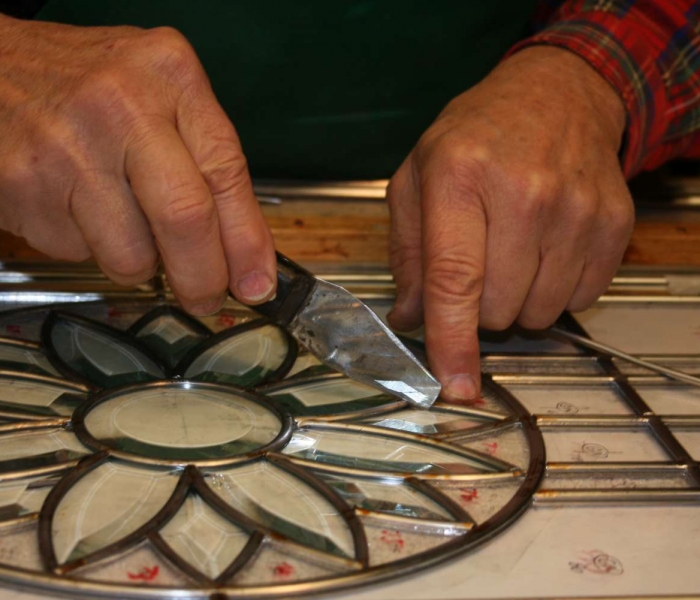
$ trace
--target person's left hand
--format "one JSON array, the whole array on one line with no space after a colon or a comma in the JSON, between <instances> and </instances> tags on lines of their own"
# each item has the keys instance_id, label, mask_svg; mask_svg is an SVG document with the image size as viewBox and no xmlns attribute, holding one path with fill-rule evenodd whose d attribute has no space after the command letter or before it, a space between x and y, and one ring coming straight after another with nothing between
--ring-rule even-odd
<instances>
[{"instance_id":1,"label":"person's left hand","mask_svg":"<svg viewBox=\"0 0 700 600\"><path fill-rule=\"evenodd\" d=\"M387 197L392 216L391 264L397 285L397 302L388 320L397 330L412 330L425 321L426 345L431 368L443 385L443 397L449 400L470 400L479 393L480 362L477 326L501 330L516 322L528 328L544 328L552 324L564 309L581 310L592 304L606 289L619 264L631 234L634 210L617 155L625 126L625 111L621 100L611 86L581 58L563 49L533 46L503 61L484 81L451 102L424 135L390 182Z\"/></svg>"}]
</instances>

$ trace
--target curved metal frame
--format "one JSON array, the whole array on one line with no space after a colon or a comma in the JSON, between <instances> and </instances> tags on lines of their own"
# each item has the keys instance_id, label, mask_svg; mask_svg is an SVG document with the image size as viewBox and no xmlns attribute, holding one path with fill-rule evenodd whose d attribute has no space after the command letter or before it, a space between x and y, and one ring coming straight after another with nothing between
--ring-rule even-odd
<instances>
[{"instance_id":1,"label":"curved metal frame","mask_svg":"<svg viewBox=\"0 0 700 600\"><path fill-rule=\"evenodd\" d=\"M76 409L70 423L62 421L63 426L72 426L80 441L98 452L61 468L72 467L52 489L39 515L40 544L48 574L0 565L0 578L62 592L138 598L177 598L184 593L193 598L224 598L297 596L332 591L383 580L430 567L484 543L509 525L530 505L545 469L544 442L536 423L517 400L487 377L483 383L509 410L510 416L475 409L442 405L437 410L488 422L474 433L481 436L498 431L505 421L510 426L519 424L529 447L530 459L526 473L506 462L467 448L455 446L449 436L433 437L362 424L342 423L327 417L303 417L295 424L292 417L269 400L255 393L226 384L180 381L163 381L113 388L90 397ZM480 463L487 472L471 474L415 474L352 470L333 468L334 473L365 477L378 481L397 477L444 508L454 521L409 520L437 532L451 530L454 535L437 547L387 564L370 566L363 522L379 519L399 526L408 524L408 520L353 507L315 473L322 471L317 463L304 462L304 469L294 458L277 452L290 438L295 428L356 432L432 447ZM119 451L93 438L85 426L85 418L91 409L114 397L131 391L174 386L180 388L188 386L235 393L260 404L280 418L281 430L276 439L257 451L242 456L206 461L148 459ZM352 535L356 556L350 561L319 553L318 559L340 561L350 572L330 577L291 583L235 587L225 584L226 579L245 566L265 543L301 548L298 543L266 528L238 512L211 490L196 468L240 464L263 459L263 455L276 466L304 482L332 504L345 521ZM111 457L136 462L184 468L170 499L151 520L127 537L84 558L76 564L57 565L51 542L51 525L60 500L76 481ZM169 547L158 531L180 508L190 490L194 490L209 506L233 522L251 531L251 537L242 554L215 579L209 579L187 565ZM160 554L193 582L194 586L185 588L143 587L81 580L70 573L79 567L132 548L148 538ZM500 480L521 482L510 501L485 522L476 525L467 512L431 483ZM342 421L382 415L405 410L405 402L342 415ZM233 327L240 332L263 326L260 321ZM220 337L216 334L194 347L200 352ZM313 557L315 550L304 545L304 552ZM279 389L283 384L267 385L263 389ZM289 385L302 385L304 380L290 380ZM294 364L289 352L284 366ZM187 364L183 357L175 371ZM194 350L186 355L191 363Z\"/></svg>"}]
</instances>

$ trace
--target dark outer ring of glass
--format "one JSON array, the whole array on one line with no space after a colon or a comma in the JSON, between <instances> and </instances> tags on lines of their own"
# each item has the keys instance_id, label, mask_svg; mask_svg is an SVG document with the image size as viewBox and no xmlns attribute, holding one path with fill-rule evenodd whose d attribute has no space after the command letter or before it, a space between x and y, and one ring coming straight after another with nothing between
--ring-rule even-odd
<instances>
[{"instance_id":1,"label":"dark outer ring of glass","mask_svg":"<svg viewBox=\"0 0 700 600\"><path fill-rule=\"evenodd\" d=\"M525 408L506 390L494 384L489 376L485 374L483 384L508 406L521 426L530 448L530 461L522 484L507 503L494 515L486 521L478 525L466 536L455 538L440 546L398 561L335 577L295 583L242 587L204 587L170 588L158 587L150 588L111 583L101 583L44 573L0 566L0 578L12 582L73 595L78 593L93 594L112 598L116 597L147 598L154 600L160 598L181 599L184 592L188 597L200 599L284 597L326 593L379 582L424 570L444 561L455 558L491 539L513 523L528 507L544 473L546 462L544 441L541 433Z\"/></svg>"},{"instance_id":2,"label":"dark outer ring of glass","mask_svg":"<svg viewBox=\"0 0 700 600\"><path fill-rule=\"evenodd\" d=\"M175 374L182 376L195 360L205 352L228 338L260 328L267 326L272 326L280 330L287 342L287 354L277 369L271 372L258 386L268 385L281 380L292 367L298 355L298 343L286 330L265 319L257 318L255 319L223 330L203 340L186 353L173 370Z\"/></svg>"},{"instance_id":3,"label":"dark outer ring of glass","mask_svg":"<svg viewBox=\"0 0 700 600\"><path fill-rule=\"evenodd\" d=\"M292 436L294 425L292 417L265 397L235 386L182 380L174 381L159 381L146 384L129 385L100 392L89 398L74 411L71 422L75 434L82 443L96 452L107 451L112 457L137 463L158 465L167 467L192 465L204 467L212 467L243 464L254 460L268 452L283 448ZM93 408L113 398L134 392L163 388L167 389L178 388L210 390L243 397L260 405L275 415L280 420L280 431L276 437L268 443L249 453L224 458L192 460L188 458L176 459L159 459L129 453L104 443L91 435L85 424L85 418Z\"/></svg>"}]
</instances>

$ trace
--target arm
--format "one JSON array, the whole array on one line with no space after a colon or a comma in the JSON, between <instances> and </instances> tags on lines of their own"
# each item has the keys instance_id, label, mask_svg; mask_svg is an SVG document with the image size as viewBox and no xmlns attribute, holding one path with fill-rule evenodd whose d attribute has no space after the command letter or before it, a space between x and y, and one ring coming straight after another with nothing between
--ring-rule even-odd
<instances>
[{"instance_id":1,"label":"arm","mask_svg":"<svg viewBox=\"0 0 700 600\"><path fill-rule=\"evenodd\" d=\"M392 217L391 263L397 286L397 301L390 318L393 326L406 330L425 322L428 354L433 370L444 385L444 397L455 401L468 400L478 395L480 367L477 328L503 329L515 322L529 328L546 328L565 310L584 310L604 292L618 267L632 231L635 210L624 177L679 154L698 155L700 87L696 70L698 61L697 6L689 0L669 2L595 2L574 0L558 4L546 28L514 49L481 83L454 99L437 118L391 180L387 195ZM605 9L586 8L603 4Z\"/></svg>"},{"instance_id":2,"label":"arm","mask_svg":"<svg viewBox=\"0 0 700 600\"><path fill-rule=\"evenodd\" d=\"M651 0L615 0L603 3L579 0L543 2L537 21L539 31L513 48L509 54L537 45L547 45L566 49L584 59L615 89L625 104L627 115L627 134L623 151L623 171L629 177L643 170L653 169L676 157L700 157L700 38L697 31L700 23L700 4L693 0L666 0L662 2Z\"/></svg>"}]
</instances>

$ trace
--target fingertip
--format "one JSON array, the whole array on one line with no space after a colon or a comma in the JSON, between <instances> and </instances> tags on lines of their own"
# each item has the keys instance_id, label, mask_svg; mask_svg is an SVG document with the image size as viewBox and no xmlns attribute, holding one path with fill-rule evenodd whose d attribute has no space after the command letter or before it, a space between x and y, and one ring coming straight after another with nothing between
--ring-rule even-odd
<instances>
[{"instance_id":1,"label":"fingertip","mask_svg":"<svg viewBox=\"0 0 700 600\"><path fill-rule=\"evenodd\" d=\"M272 277L267 273L263 271L254 271L241 277L235 281L232 291L235 297L246 304L253 305L262 303L272 298L275 292L276 287L276 283Z\"/></svg>"},{"instance_id":2,"label":"fingertip","mask_svg":"<svg viewBox=\"0 0 700 600\"><path fill-rule=\"evenodd\" d=\"M441 397L448 402L458 403L477 399L480 393L480 375L475 376L468 373L464 373L447 377L443 377L441 381L443 388L442 387Z\"/></svg>"}]
</instances>

